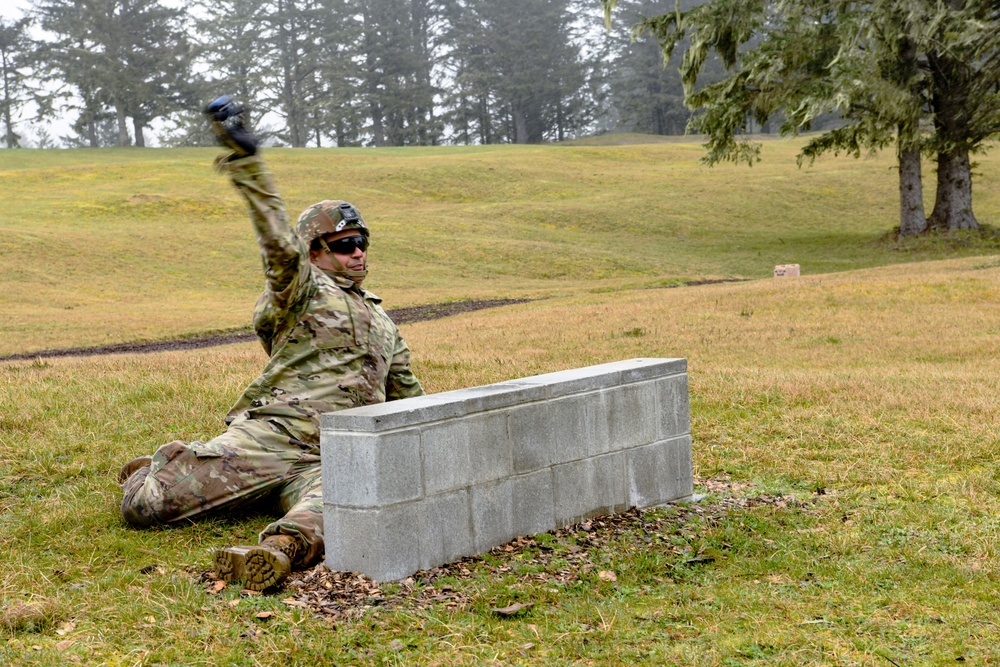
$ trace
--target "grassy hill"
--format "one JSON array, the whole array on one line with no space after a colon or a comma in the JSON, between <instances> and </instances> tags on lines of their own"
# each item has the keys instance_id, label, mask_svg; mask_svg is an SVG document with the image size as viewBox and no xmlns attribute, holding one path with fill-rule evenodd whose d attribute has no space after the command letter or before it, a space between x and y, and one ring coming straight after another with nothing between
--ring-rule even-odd
<instances>
[{"instance_id":1,"label":"grassy hill","mask_svg":"<svg viewBox=\"0 0 1000 667\"><path fill-rule=\"evenodd\" d=\"M769 142L761 166L705 170L695 144L372 151L270 151L269 159L294 209L326 195L324 183L338 183L372 221L378 243L373 287L392 307L487 296L547 296L543 300L404 326L417 373L432 392L632 357L686 357L690 368L695 473L705 500L689 509L660 509L626 531L564 534L467 564L468 576L416 581L431 606L387 609L362 596L369 609L333 622L298 606L295 590L261 597L207 589L200 579L218 546L254 540L267 516L242 516L141 533L123 525L114 475L121 463L173 439L208 439L221 431L223 414L265 362L260 346L252 343L182 352L0 363L0 665L516 665L919 665L996 663L1000 528L1000 252L991 240L951 237L900 244L882 238L895 221L894 175L886 162L829 161L801 174L793 167L794 144ZM0 353L244 326L260 280L249 226L234 194L205 168L214 151L0 152L8 212L3 217ZM976 192L980 220L995 221L997 204L987 186ZM690 279L734 277L757 280L658 290ZM803 278L768 279L778 262L802 263ZM533 605L511 619L492 611L515 602ZM986 159L980 182L996 183L997 167Z\"/></svg>"},{"instance_id":2,"label":"grassy hill","mask_svg":"<svg viewBox=\"0 0 1000 667\"><path fill-rule=\"evenodd\" d=\"M355 202L374 228L370 287L394 307L479 298L551 296L675 284L698 279L767 277L777 263L799 263L806 275L988 252L1000 242L971 242L965 237L899 244L885 238L897 221L898 200L891 160L829 159L800 170L795 165L796 142L768 141L763 162L752 168L723 165L710 169L700 164L701 145L690 141L608 146L507 146L368 150L364 149L269 150L265 155L294 218L307 204L337 196ZM0 355L50 348L154 339L245 327L262 282L256 245L243 205L225 179L211 170L215 149L110 149L59 151L0 151L0 186L5 194L0 226L0 311ZM991 185L1000 180L1000 162L988 157L982 162L975 203L982 222L1000 219L1000 201Z\"/></svg>"}]
</instances>

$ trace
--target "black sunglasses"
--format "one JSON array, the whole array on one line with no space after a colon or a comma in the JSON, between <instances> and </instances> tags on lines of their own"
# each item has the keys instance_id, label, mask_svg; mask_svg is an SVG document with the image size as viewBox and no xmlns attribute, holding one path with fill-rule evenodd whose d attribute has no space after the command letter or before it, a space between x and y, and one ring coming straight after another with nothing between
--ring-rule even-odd
<instances>
[{"instance_id":1,"label":"black sunglasses","mask_svg":"<svg viewBox=\"0 0 1000 667\"><path fill-rule=\"evenodd\" d=\"M323 249L333 253L339 254L350 255L354 253L355 249L359 249L365 252L369 246L369 239L362 235L354 235L331 241L327 241L322 238L317 239L315 250Z\"/></svg>"}]
</instances>

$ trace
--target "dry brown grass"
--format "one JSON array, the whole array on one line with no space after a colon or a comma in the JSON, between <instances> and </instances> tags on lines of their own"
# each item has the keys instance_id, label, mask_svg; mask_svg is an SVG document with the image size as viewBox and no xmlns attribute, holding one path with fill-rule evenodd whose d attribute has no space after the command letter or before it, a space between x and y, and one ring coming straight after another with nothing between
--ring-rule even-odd
<instances>
[{"instance_id":1,"label":"dry brown grass","mask_svg":"<svg viewBox=\"0 0 1000 667\"><path fill-rule=\"evenodd\" d=\"M267 517L240 517L160 531L129 531L116 514L120 494L112 476L120 462L169 440L211 437L222 429L221 416L265 361L256 344L147 355L0 363L0 615L0 663L33 665L92 664L252 664L288 658L288 664L609 664L776 665L989 663L996 658L996 589L1000 551L1000 261L972 258L794 279L556 298L405 326L419 376L433 392L630 357L675 356L688 358L691 386L695 470L701 477L725 477L801 498L808 510L776 507L713 519L689 535L663 530L643 549L613 544L593 554L597 568L617 571L617 583L602 582L594 573L567 587L536 583L530 561L505 560L509 575L455 582L473 602L469 609L374 613L332 629L317 618L283 605L279 596L207 595L192 574L207 568L211 548L253 538ZM498 620L488 610L515 601L536 603L524 619ZM668 554L697 554L704 548L715 555L712 565L686 566Z\"/></svg>"},{"instance_id":2,"label":"dry brown grass","mask_svg":"<svg viewBox=\"0 0 1000 667\"><path fill-rule=\"evenodd\" d=\"M409 326L406 337L417 354L418 368L432 390L486 383L541 372L641 356L687 357L695 406L699 473L707 475L726 469L764 470L836 484L869 482L887 474L901 484L926 472L926 459L972 462L995 450L1000 401L1000 268L976 258L829 275L669 290L651 290L543 301L453 319L447 327L432 322ZM846 465L831 467L827 457Z\"/></svg>"}]
</instances>

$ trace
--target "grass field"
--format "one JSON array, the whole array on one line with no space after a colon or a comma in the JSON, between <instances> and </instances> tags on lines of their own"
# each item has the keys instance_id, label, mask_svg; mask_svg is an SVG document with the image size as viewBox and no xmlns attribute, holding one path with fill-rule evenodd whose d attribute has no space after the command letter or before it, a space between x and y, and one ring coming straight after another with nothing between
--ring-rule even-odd
<instances>
[{"instance_id":1,"label":"grass field","mask_svg":"<svg viewBox=\"0 0 1000 667\"><path fill-rule=\"evenodd\" d=\"M377 289L394 306L487 296L548 296L543 300L404 327L418 373L431 392L637 356L687 357L691 384L695 475L734 481L749 494L786 495L790 502L732 509L684 529L614 539L589 554L593 567L560 582L528 555L488 557L469 579L441 581L473 602L458 608L375 610L336 625L281 602L285 594L243 597L232 587L212 596L197 578L218 546L252 539L266 517L244 516L166 530L132 531L119 519L113 473L123 461L171 439L210 438L222 429L221 416L265 361L258 345L243 344L186 352L0 363L0 665L317 665L321 664L874 665L1000 664L1000 571L1000 253L991 240L945 238L901 246L880 239L893 223L892 175L886 163L831 161L802 178L791 164L792 147L776 142L754 170L701 171L697 145L335 152L354 198L385 239ZM241 327L255 295L252 238L230 191L201 172L184 186L173 183L212 155L207 151L28 154L16 169L0 170L18 220L0 247L4 284L3 352ZM272 161L290 200L307 202L322 195L303 175L318 152L274 151ZM74 175L94 181L82 191L114 212L90 218L65 183ZM483 181L461 184L472 164L502 172L498 195ZM704 277L756 277L748 282L667 289L655 286ZM36 220L47 181L67 216ZM799 261L807 274L800 279L767 279L774 262ZM614 203L624 208L627 234L592 211ZM121 204L139 193L173 202L173 215L146 204ZM73 321L41 307L47 295L73 303ZM489 611L513 602L534 603L527 613L506 620ZM997 203L980 187L977 213L987 223ZM110 262L115 277L96 286L86 272ZM571 544L554 540L558 569L568 569ZM547 252L565 262L565 272L543 275ZM701 218L690 198L699 187L712 211ZM134 284L139 293L98 314ZM54 264L71 250L82 268ZM995 182L993 165L984 160L982 181ZM212 213L184 212L198 201ZM596 186L614 180L617 193ZM160 182L150 172L174 174Z\"/></svg>"},{"instance_id":2,"label":"grass field","mask_svg":"<svg viewBox=\"0 0 1000 667\"><path fill-rule=\"evenodd\" d=\"M807 274L983 253L985 245L960 237L901 244L883 238L898 221L897 186L891 160L830 159L800 170L795 167L796 142L766 142L764 162L756 166L701 166L701 145L690 141L610 146L514 146L368 150L271 150L265 154L294 218L307 204L335 196L355 202L374 228L371 288L394 307L479 298L552 296L673 284L701 278L765 278L778 263L800 263ZM155 339L245 327L262 283L255 240L239 197L211 167L215 149L0 151L0 186L4 193L4 211L0 219L0 312L0 355L50 348ZM1000 181L1000 161L987 156L979 167L976 210L985 224L1000 219L1000 197L991 185ZM988 246L1000 250L1000 239L993 237Z\"/></svg>"}]
</instances>

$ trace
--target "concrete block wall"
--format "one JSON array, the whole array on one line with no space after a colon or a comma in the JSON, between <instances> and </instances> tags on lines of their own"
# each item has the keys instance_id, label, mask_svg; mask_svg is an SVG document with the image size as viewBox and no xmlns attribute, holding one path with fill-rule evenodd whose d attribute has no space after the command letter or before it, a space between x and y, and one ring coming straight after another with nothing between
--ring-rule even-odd
<instances>
[{"instance_id":1,"label":"concrete block wall","mask_svg":"<svg viewBox=\"0 0 1000 667\"><path fill-rule=\"evenodd\" d=\"M486 551L518 536L548 531L589 517L638 507L644 508L690 497L692 490L690 411L685 359L634 359L324 414L321 427L326 564L334 570L357 571L380 581L401 579L413 573Z\"/></svg>"}]
</instances>

